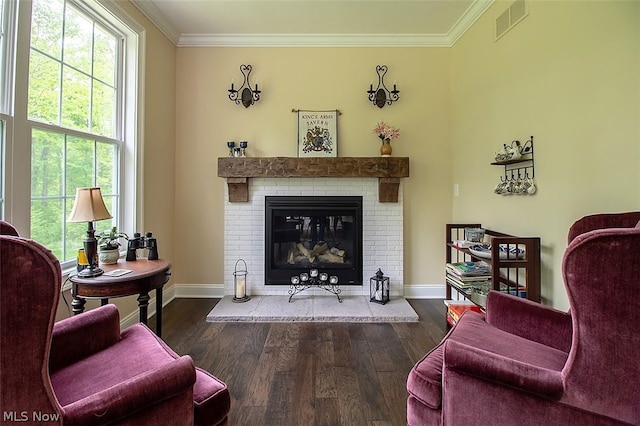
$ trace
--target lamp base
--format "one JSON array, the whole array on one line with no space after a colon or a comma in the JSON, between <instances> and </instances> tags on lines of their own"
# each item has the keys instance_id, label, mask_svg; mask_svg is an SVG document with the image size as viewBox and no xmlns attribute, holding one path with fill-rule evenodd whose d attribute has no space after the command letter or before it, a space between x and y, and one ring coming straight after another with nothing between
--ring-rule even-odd
<instances>
[{"instance_id":1,"label":"lamp base","mask_svg":"<svg viewBox=\"0 0 640 426\"><path fill-rule=\"evenodd\" d=\"M88 268L84 269L77 274L77 276L84 278L96 277L101 275L105 272L101 269L96 267L97 268Z\"/></svg>"},{"instance_id":2,"label":"lamp base","mask_svg":"<svg viewBox=\"0 0 640 426\"><path fill-rule=\"evenodd\" d=\"M232 302L237 303L242 303L247 301L251 299L250 298L249 296L245 296L241 298L236 298L235 295L232 299Z\"/></svg>"}]
</instances>

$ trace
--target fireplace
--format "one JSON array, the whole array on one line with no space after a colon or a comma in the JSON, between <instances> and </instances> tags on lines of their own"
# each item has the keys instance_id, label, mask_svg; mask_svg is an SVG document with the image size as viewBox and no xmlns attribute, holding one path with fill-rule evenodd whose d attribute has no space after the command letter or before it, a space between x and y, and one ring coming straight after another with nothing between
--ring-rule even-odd
<instances>
[{"instance_id":1,"label":"fireplace","mask_svg":"<svg viewBox=\"0 0 640 426\"><path fill-rule=\"evenodd\" d=\"M362 285L362 196L265 196L265 285L290 285L291 276L315 269L337 276L340 285Z\"/></svg>"},{"instance_id":2,"label":"fireplace","mask_svg":"<svg viewBox=\"0 0 640 426\"><path fill-rule=\"evenodd\" d=\"M265 198L270 197L287 197L304 196L316 198L323 197L342 197L353 196L362 197L362 274L364 285L341 285L342 296L360 295L369 296L368 280L379 268L390 278L391 296L403 295L403 199L402 186L400 184L398 202L379 202L379 182L377 178L339 177L326 177L322 178L308 177L301 178L255 177L250 180L249 202L228 202L228 185L225 185L224 206L224 225L222 229L216 228L210 232L224 232L224 295L234 295L233 273L236 261L241 258L246 261L249 272L247 276L247 291L248 295L273 296L288 296L289 285L266 285L265 280L266 259L265 246ZM324 295L324 290L314 288L306 293Z\"/></svg>"}]
</instances>

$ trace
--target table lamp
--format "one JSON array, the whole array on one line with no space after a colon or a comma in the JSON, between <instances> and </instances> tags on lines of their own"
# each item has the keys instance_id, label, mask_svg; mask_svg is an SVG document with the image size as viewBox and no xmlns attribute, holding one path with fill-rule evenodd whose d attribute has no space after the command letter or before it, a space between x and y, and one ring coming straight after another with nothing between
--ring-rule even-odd
<instances>
[{"instance_id":1,"label":"table lamp","mask_svg":"<svg viewBox=\"0 0 640 426\"><path fill-rule=\"evenodd\" d=\"M77 276L84 277L95 277L103 274L103 272L97 265L95 259L98 247L93 222L99 220L103 220L113 218L106 207L102 197L100 188L96 187L90 188L76 188L76 195L73 207L67 222L88 222L87 236L84 240L83 244L89 267L79 272Z\"/></svg>"}]
</instances>

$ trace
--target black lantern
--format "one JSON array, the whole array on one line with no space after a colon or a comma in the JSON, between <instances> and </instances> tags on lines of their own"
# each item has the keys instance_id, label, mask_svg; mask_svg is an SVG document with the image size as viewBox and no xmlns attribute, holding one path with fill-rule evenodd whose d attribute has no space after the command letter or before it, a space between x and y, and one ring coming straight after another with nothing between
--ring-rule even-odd
<instances>
[{"instance_id":1,"label":"black lantern","mask_svg":"<svg viewBox=\"0 0 640 426\"><path fill-rule=\"evenodd\" d=\"M246 263L243 259L239 259L235 265L233 276L234 274L234 296L232 300L234 302L245 302L249 300L249 296L247 296L246 291L246 284L247 268ZM243 263L244 267L243 269L238 269L238 265L239 261Z\"/></svg>"},{"instance_id":2,"label":"black lantern","mask_svg":"<svg viewBox=\"0 0 640 426\"><path fill-rule=\"evenodd\" d=\"M383 272L379 268L374 277L370 277L370 301L381 304L386 304L389 300L389 278L384 276Z\"/></svg>"}]
</instances>

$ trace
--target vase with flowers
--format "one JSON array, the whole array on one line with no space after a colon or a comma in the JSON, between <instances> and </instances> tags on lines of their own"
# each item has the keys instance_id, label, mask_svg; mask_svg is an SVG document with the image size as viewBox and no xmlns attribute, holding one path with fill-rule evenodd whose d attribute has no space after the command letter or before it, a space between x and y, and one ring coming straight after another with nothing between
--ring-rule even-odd
<instances>
[{"instance_id":1,"label":"vase with flowers","mask_svg":"<svg viewBox=\"0 0 640 426\"><path fill-rule=\"evenodd\" d=\"M382 157L390 157L392 152L391 140L398 138L400 134L400 130L391 126L384 122L381 122L374 128L373 133L376 133L381 140L382 144L380 151Z\"/></svg>"}]
</instances>

